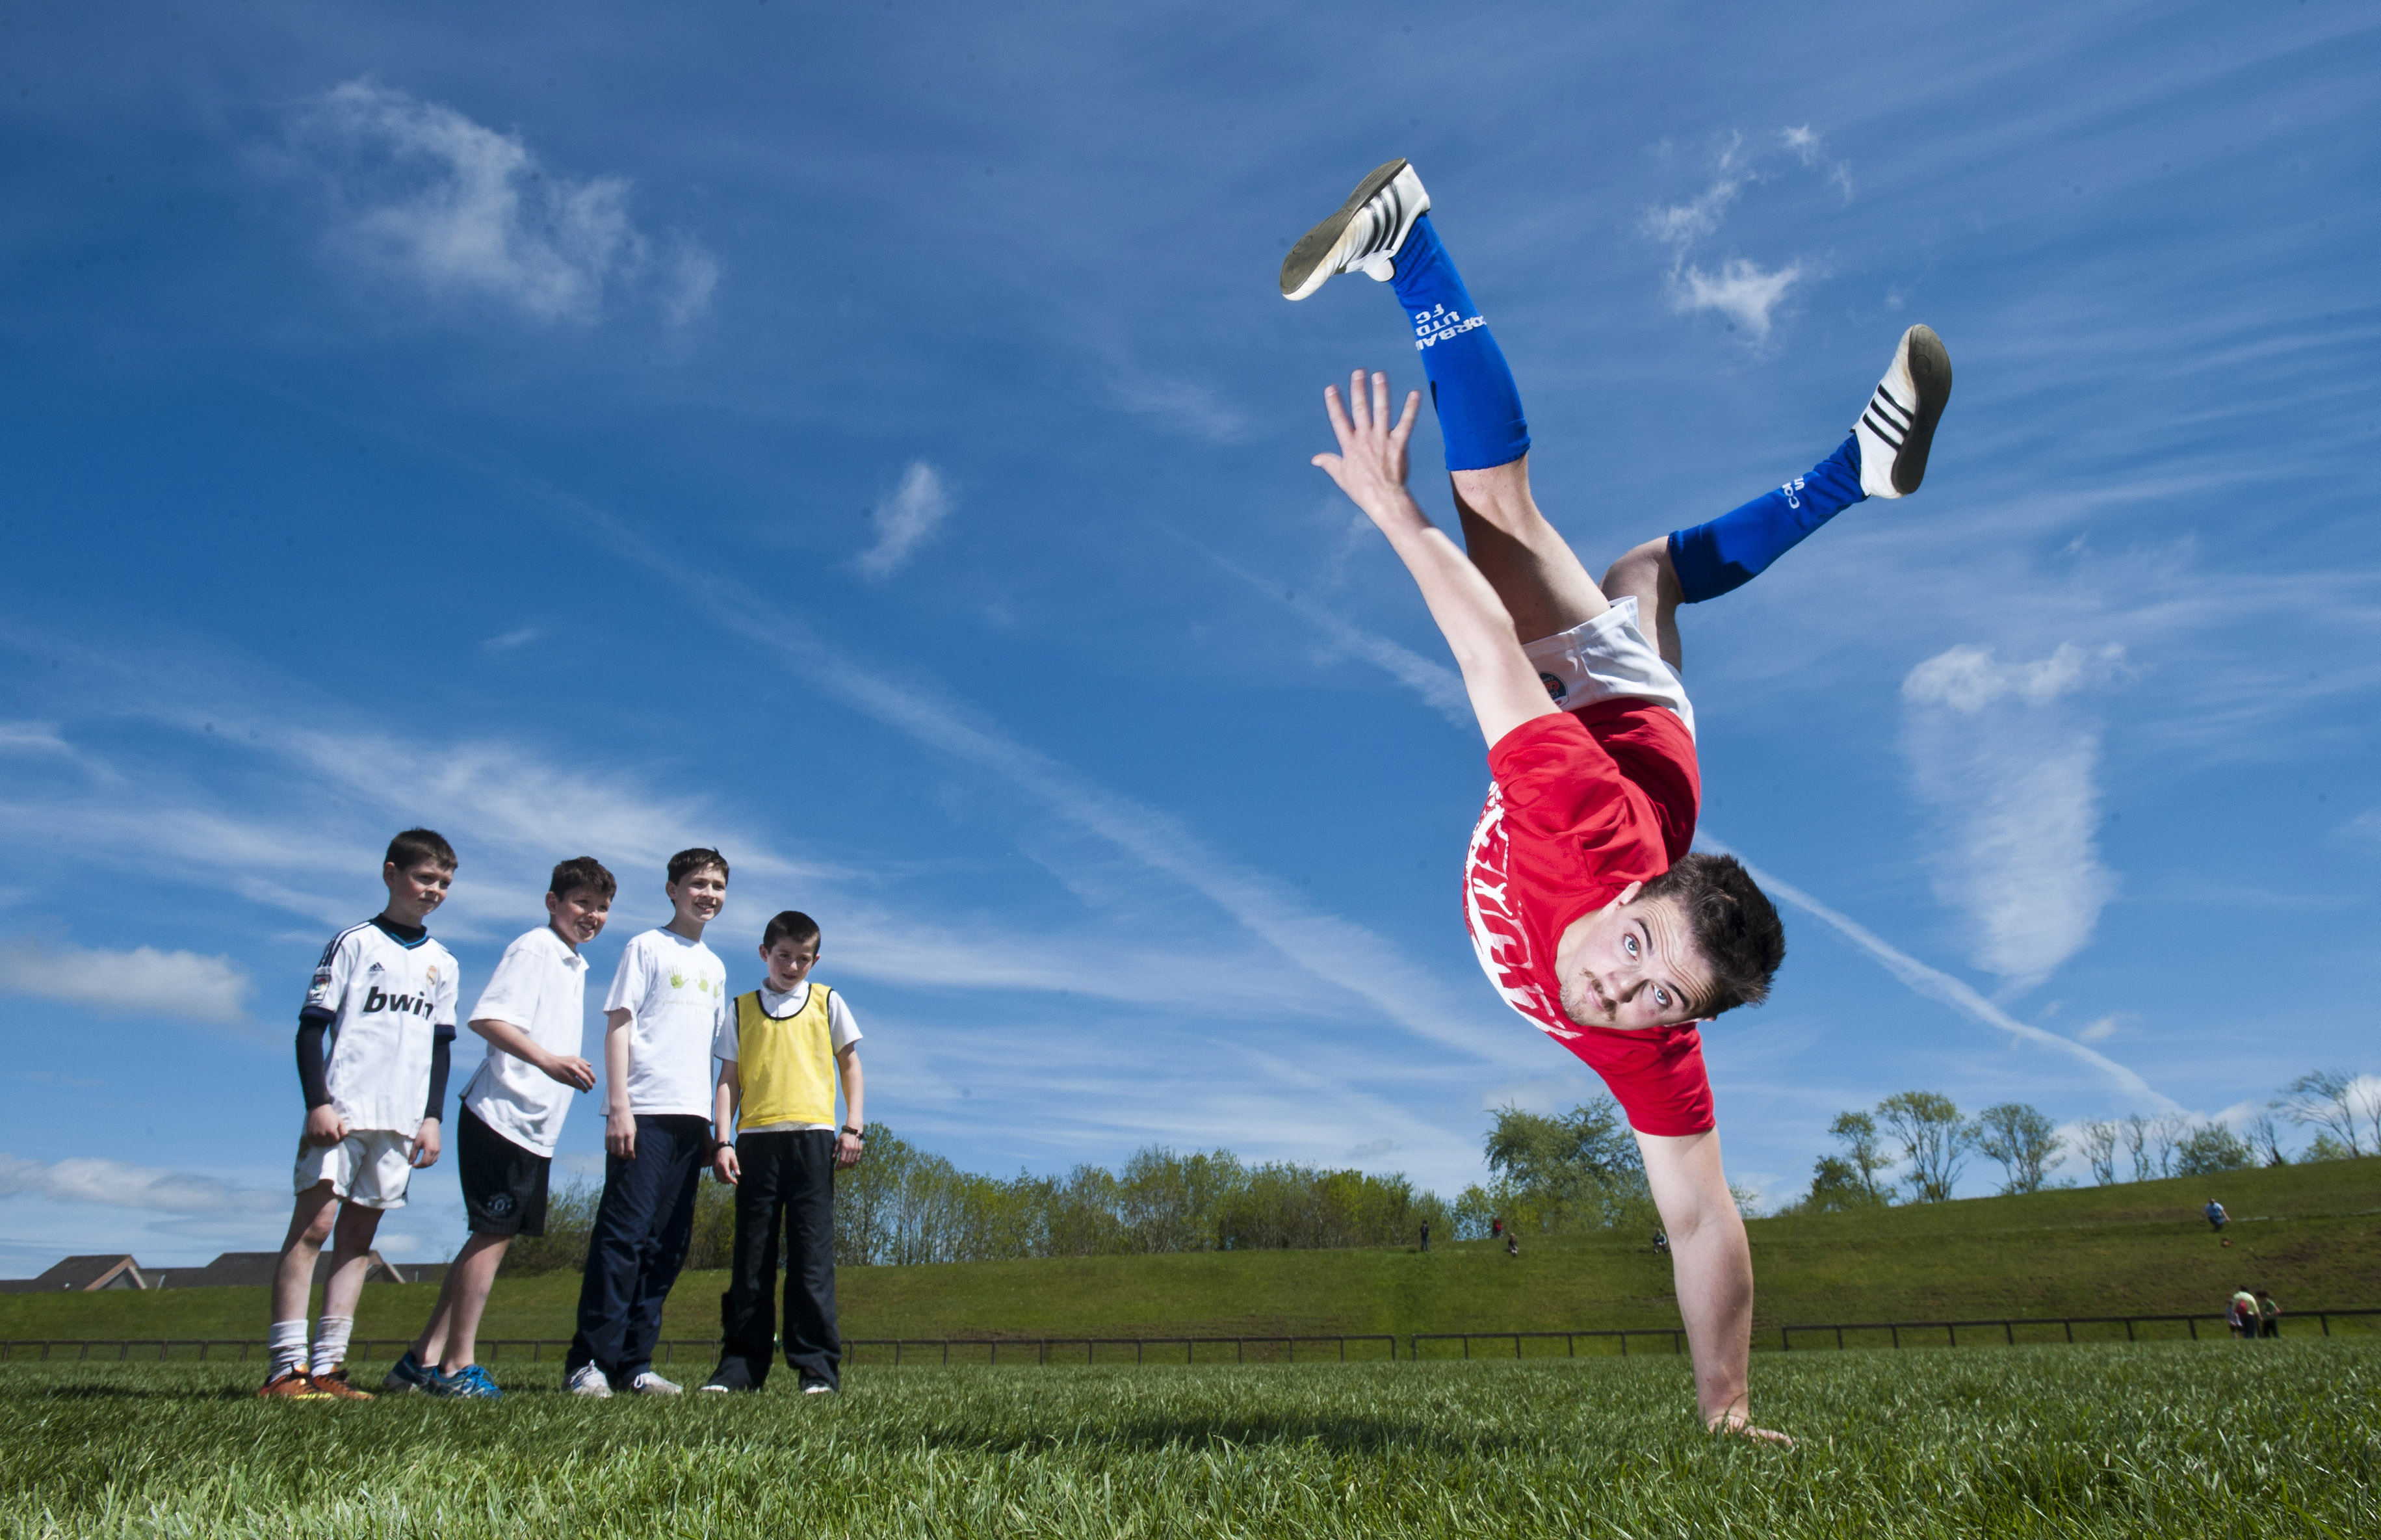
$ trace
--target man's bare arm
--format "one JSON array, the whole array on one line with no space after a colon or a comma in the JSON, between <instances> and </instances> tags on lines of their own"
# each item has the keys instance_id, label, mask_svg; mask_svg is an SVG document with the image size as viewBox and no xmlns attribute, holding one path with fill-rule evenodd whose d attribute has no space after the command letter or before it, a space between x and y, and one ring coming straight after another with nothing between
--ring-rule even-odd
<instances>
[{"instance_id":1,"label":"man's bare arm","mask_svg":"<svg viewBox=\"0 0 2381 1540\"><path fill-rule=\"evenodd\" d=\"M1490 584L1464 553L1428 519L1406 489L1407 446L1419 409L1420 393L1410 393L1401 416L1391 422L1386 376L1376 373L1367 378L1358 371L1344 406L1336 386L1326 387L1326 407L1341 452L1314 456L1313 463L1326 472L1386 535L1413 577L1459 668L1481 729L1492 746L1520 723L1558 712L1518 642L1510 615Z\"/></svg>"},{"instance_id":2,"label":"man's bare arm","mask_svg":"<svg viewBox=\"0 0 2381 1540\"><path fill-rule=\"evenodd\" d=\"M1792 1440L1752 1424L1749 1408L1749 1356L1754 1279L1743 1222L1725 1178L1716 1131L1675 1138L1637 1133L1652 1193L1670 1241L1678 1298L1694 1366L1700 1412L1708 1428L1785 1443Z\"/></svg>"}]
</instances>

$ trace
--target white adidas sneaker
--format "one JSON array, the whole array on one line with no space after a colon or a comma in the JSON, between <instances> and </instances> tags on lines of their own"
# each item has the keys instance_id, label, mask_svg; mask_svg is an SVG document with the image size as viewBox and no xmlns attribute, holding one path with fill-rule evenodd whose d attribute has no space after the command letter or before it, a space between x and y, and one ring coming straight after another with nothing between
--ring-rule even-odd
<instances>
[{"instance_id":1,"label":"white adidas sneaker","mask_svg":"<svg viewBox=\"0 0 2381 1540\"><path fill-rule=\"evenodd\" d=\"M1952 389L1952 367L1943 342L1930 327L1921 324L1910 327L1900 339L1890 365L1853 429L1862 456L1862 489L1870 497L1897 498L1917 491L1923 479L1935 427Z\"/></svg>"},{"instance_id":2,"label":"white adidas sneaker","mask_svg":"<svg viewBox=\"0 0 2381 1540\"><path fill-rule=\"evenodd\" d=\"M1293 246L1281 269L1280 288L1286 299L1301 300L1337 274L1359 270L1379 282L1392 277L1391 260L1403 243L1415 220L1431 207L1429 196L1410 165L1400 157L1368 173L1337 213L1313 227Z\"/></svg>"}]
</instances>

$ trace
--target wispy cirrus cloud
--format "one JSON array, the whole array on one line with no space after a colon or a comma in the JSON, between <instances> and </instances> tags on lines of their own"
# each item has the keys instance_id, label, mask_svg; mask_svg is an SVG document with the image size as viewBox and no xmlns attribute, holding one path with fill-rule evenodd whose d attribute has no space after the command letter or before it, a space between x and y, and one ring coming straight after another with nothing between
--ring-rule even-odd
<instances>
[{"instance_id":1,"label":"wispy cirrus cloud","mask_svg":"<svg viewBox=\"0 0 2381 1540\"><path fill-rule=\"evenodd\" d=\"M1245 413L1227 404L1216 388L1191 379L1157 373L1118 361L1109 369L1105 383L1114 400L1126 409L1178 434L1218 444L1236 443L1249 436L1250 423Z\"/></svg>"},{"instance_id":2,"label":"wispy cirrus cloud","mask_svg":"<svg viewBox=\"0 0 2381 1540\"><path fill-rule=\"evenodd\" d=\"M717 262L702 246L683 236L657 238L640 228L629 213L630 182L619 176L572 177L548 170L518 133L498 132L449 107L362 78L339 84L309 99L288 121L288 153L319 178L334 206L331 249L360 266L438 298L474 296L542 322L592 323L603 313L609 295L650 298L675 324L689 322L706 310L718 278Z\"/></svg>"},{"instance_id":3,"label":"wispy cirrus cloud","mask_svg":"<svg viewBox=\"0 0 2381 1540\"><path fill-rule=\"evenodd\" d=\"M242 1023L252 982L245 970L229 959L142 946L129 950L88 949L55 942L22 938L0 944L0 990L115 1014L148 1014L217 1025Z\"/></svg>"},{"instance_id":4,"label":"wispy cirrus cloud","mask_svg":"<svg viewBox=\"0 0 2381 1540\"><path fill-rule=\"evenodd\" d=\"M2092 651L2067 643L2036 662L2003 664L1985 647L1957 645L1914 666L1903 680L1904 741L1920 797L1935 813L1930 837L1934 891L1968 922L1972 960L2016 990L2039 983L2089 943L2101 911L2118 886L2098 853L2100 730L2096 715L2079 709L2076 697L2123 672L2124 651L2114 643Z\"/></svg>"},{"instance_id":5,"label":"wispy cirrus cloud","mask_svg":"<svg viewBox=\"0 0 2381 1540\"><path fill-rule=\"evenodd\" d=\"M938 471L922 458L909 464L896 490L871 511L876 536L873 544L855 559L862 574L880 581L894 574L935 533L956 506Z\"/></svg>"},{"instance_id":6,"label":"wispy cirrus cloud","mask_svg":"<svg viewBox=\"0 0 2381 1540\"><path fill-rule=\"evenodd\" d=\"M1750 187L1777 176L1781 156L1803 170L1824 173L1849 202L1852 192L1849 165L1825 161L1821 136L1807 125L1788 128L1749 141L1740 130L1726 136L1715 152L1711 180L1692 199L1649 208L1639 221L1641 233L1671 250L1672 263L1663 283L1670 308L1682 314L1707 312L1719 315L1757 347L1767 340L1781 305L1812 271L1807 262L1797 260L1772 266L1743 256L1729 257L1708 268L1691 257L1698 245L1720 232L1730 208Z\"/></svg>"}]
</instances>

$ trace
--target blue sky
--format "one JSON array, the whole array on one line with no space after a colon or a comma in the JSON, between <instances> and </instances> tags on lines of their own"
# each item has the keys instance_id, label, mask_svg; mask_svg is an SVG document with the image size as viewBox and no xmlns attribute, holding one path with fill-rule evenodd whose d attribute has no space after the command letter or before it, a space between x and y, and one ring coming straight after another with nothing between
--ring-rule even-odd
<instances>
[{"instance_id":1,"label":"blue sky","mask_svg":"<svg viewBox=\"0 0 2381 1540\"><path fill-rule=\"evenodd\" d=\"M2374 1047L2381 613L2381 312L2373 289L2381 25L2362 6L1643 7L1587 20L1577 6L962 6L281 5L238 7L11 5L0 10L0 1268L116 1247L164 1263L277 1242L299 1108L288 1045L308 965L331 930L373 912L386 835L419 820L450 835L464 866L436 925L475 992L560 857L596 853L625 883L591 995L632 932L664 919L662 861L715 841L736 864L715 944L741 985L769 912L808 909L867 1033L871 1116L971 1168L1055 1170L1155 1142L1469 1181L1490 1107L1568 1106L1593 1083L1488 991L1459 922L1458 868L1485 775L1435 634L1403 572L1306 458L1327 442L1319 388L1360 363L1419 385L1388 290L1349 278L1292 307L1274 288L1287 244L1379 160L1407 154L1524 391L1539 499L1593 564L1796 475L1838 443L1906 324L1946 336L1959 384L1919 497L1855 508L1752 586L1686 617L1712 837L1788 888L1790 956L1772 1003L1707 1031L1731 1174L1777 1198L1802 1185L1832 1114L1910 1087L2035 1103L2062 1120L2168 1108L2240 1116L2308 1067L2381 1070ZM383 1230L394 1252L443 1256L461 1228L449 1164ZM1424 506L1447 512L1433 426L1415 457ZM573 1169L601 1149L592 1099L564 1134Z\"/></svg>"}]
</instances>

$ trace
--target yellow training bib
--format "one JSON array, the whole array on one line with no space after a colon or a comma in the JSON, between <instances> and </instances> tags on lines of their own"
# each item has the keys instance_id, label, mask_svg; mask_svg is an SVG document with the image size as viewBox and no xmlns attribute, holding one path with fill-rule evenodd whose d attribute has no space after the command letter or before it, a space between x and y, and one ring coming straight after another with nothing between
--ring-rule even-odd
<instances>
[{"instance_id":1,"label":"yellow training bib","mask_svg":"<svg viewBox=\"0 0 2381 1540\"><path fill-rule=\"evenodd\" d=\"M742 1090L739 1129L787 1124L835 1124L836 1082L828 1003L831 990L813 984L801 1008L783 1019L766 1015L757 990L737 997L738 1066Z\"/></svg>"}]
</instances>

